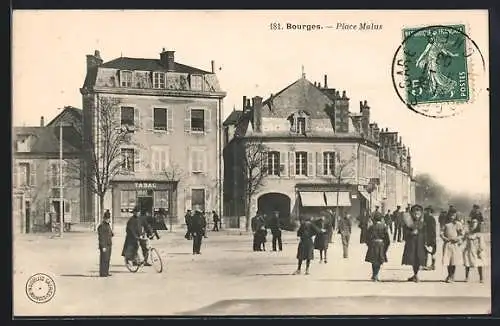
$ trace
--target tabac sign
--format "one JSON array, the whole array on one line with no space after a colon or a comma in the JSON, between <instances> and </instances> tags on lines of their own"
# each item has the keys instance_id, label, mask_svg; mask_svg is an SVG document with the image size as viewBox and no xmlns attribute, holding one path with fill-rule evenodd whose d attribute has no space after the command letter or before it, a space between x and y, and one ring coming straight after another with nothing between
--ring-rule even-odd
<instances>
[{"instance_id":1,"label":"tabac sign","mask_svg":"<svg viewBox=\"0 0 500 326\"><path fill-rule=\"evenodd\" d=\"M155 189L156 187L156 183L138 182L135 183L135 188L138 189Z\"/></svg>"}]
</instances>

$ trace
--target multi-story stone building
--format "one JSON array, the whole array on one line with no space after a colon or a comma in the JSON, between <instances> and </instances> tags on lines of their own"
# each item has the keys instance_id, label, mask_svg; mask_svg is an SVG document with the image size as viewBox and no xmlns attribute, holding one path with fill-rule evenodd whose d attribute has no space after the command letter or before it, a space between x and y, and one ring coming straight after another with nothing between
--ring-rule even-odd
<instances>
[{"instance_id":1,"label":"multi-story stone building","mask_svg":"<svg viewBox=\"0 0 500 326\"><path fill-rule=\"evenodd\" d=\"M222 140L220 136L222 103L226 94L221 89L212 63L212 71L206 71L175 62L174 51L163 50L157 59L120 57L104 63L98 51L87 57L87 74L81 91L83 104L84 124L84 133L96 139L101 139L97 110L103 98L119 101L119 113L115 120L132 133L135 145L121 147L122 159L121 171L112 179L112 188L104 199L104 209L110 209L115 222L125 221L133 207L137 205L149 214L163 207L174 220L188 209L221 210L221 189L222 153L221 148ZM84 202L90 214L98 214L99 199L87 188ZM96 152L103 149L96 147L88 150Z\"/></svg>"},{"instance_id":2,"label":"multi-story stone building","mask_svg":"<svg viewBox=\"0 0 500 326\"><path fill-rule=\"evenodd\" d=\"M327 207L341 207L356 216L376 205L391 207L399 203L404 206L403 198L406 194L408 203L411 163L400 143L386 142L386 132L381 131L376 123L370 123L370 108L366 101L360 103L360 113L349 112L349 100L345 91L341 93L333 88L328 88L326 75L323 87L318 83L312 83L303 77L264 101L261 97L243 98L243 110L232 112L224 123L224 150L225 172L224 185L225 215L239 216L245 213L245 173L241 163L245 154L245 147L248 142L260 143L266 151L262 164L266 173L263 183L252 197L250 208L251 216L258 210L265 212L278 211L283 219L309 213L315 215ZM381 159L380 153L388 152Z\"/></svg>"},{"instance_id":3,"label":"multi-story stone building","mask_svg":"<svg viewBox=\"0 0 500 326\"><path fill-rule=\"evenodd\" d=\"M81 185L79 175L80 171L81 147L81 126L82 114L81 110L73 107L66 107L61 113L46 125L42 116L39 127L14 127L13 162L13 225L15 233L26 233L44 231L49 231L52 222L60 222L60 189L63 189L64 207L63 220L67 223L81 223L80 217ZM61 188L59 173L61 160L59 160L60 146L60 123L63 123L63 183Z\"/></svg>"}]
</instances>

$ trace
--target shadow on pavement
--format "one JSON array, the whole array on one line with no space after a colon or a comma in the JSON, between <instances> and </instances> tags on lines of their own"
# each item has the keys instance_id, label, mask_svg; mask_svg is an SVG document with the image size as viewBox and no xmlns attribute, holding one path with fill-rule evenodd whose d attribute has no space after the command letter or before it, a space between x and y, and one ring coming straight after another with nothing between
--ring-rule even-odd
<instances>
[{"instance_id":1,"label":"shadow on pavement","mask_svg":"<svg viewBox=\"0 0 500 326\"><path fill-rule=\"evenodd\" d=\"M99 275L95 274L96 275L76 274L62 274L59 276L66 277L76 277L93 278L99 278Z\"/></svg>"},{"instance_id":2,"label":"shadow on pavement","mask_svg":"<svg viewBox=\"0 0 500 326\"><path fill-rule=\"evenodd\" d=\"M369 279L319 279L316 281L329 282L358 282L377 283ZM381 283L414 283L416 282L409 281L406 279L382 279L378 282ZM444 283L444 281L442 280L424 280L420 279L418 283ZM463 282L461 281L455 281L455 283L459 282Z\"/></svg>"},{"instance_id":3,"label":"shadow on pavement","mask_svg":"<svg viewBox=\"0 0 500 326\"><path fill-rule=\"evenodd\" d=\"M257 273L259 274L254 274L254 276L275 276L294 275L291 273Z\"/></svg>"}]
</instances>

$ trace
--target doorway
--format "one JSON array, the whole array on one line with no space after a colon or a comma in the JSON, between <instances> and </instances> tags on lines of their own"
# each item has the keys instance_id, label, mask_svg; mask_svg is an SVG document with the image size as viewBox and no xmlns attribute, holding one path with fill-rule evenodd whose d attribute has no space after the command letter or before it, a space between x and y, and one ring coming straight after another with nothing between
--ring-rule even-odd
<instances>
[{"instance_id":1,"label":"doorway","mask_svg":"<svg viewBox=\"0 0 500 326\"><path fill-rule=\"evenodd\" d=\"M148 190L145 194L139 194L137 198L137 204L139 211L141 215L152 216L153 210L153 192L152 190Z\"/></svg>"},{"instance_id":2,"label":"doorway","mask_svg":"<svg viewBox=\"0 0 500 326\"><path fill-rule=\"evenodd\" d=\"M30 229L31 223L30 224L31 219L30 218L30 214L31 210L30 201L25 201L25 233L30 233Z\"/></svg>"}]
</instances>

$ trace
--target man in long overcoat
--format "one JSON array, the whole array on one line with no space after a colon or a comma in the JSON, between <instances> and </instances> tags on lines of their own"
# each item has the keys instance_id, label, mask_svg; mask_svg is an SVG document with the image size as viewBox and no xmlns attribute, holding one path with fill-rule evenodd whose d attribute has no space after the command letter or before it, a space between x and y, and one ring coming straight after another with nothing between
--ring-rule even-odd
<instances>
[{"instance_id":1,"label":"man in long overcoat","mask_svg":"<svg viewBox=\"0 0 500 326\"><path fill-rule=\"evenodd\" d=\"M327 237L328 243L333 243L333 239L334 231L336 226L337 218L336 214L333 210L329 209L325 215L326 215L324 221Z\"/></svg>"},{"instance_id":2,"label":"man in long overcoat","mask_svg":"<svg viewBox=\"0 0 500 326\"><path fill-rule=\"evenodd\" d=\"M202 239L205 231L206 225L206 221L204 217L203 216L201 211L197 210L193 216L192 219L191 223L191 227L190 229L193 242L193 255L196 254L201 254L201 249Z\"/></svg>"},{"instance_id":3,"label":"man in long overcoat","mask_svg":"<svg viewBox=\"0 0 500 326\"><path fill-rule=\"evenodd\" d=\"M135 208L132 215L129 219L126 226L126 236L122 252L122 256L124 256L126 260L135 262L133 263L138 265L138 258L137 254L139 246L139 242L141 234L141 225L137 214L139 209Z\"/></svg>"},{"instance_id":4,"label":"man in long overcoat","mask_svg":"<svg viewBox=\"0 0 500 326\"><path fill-rule=\"evenodd\" d=\"M403 212L401 212L401 207L402 206L398 205L393 213L394 226L393 241L396 242L401 242L402 240L403 226Z\"/></svg>"},{"instance_id":5,"label":"man in long overcoat","mask_svg":"<svg viewBox=\"0 0 500 326\"><path fill-rule=\"evenodd\" d=\"M368 211L364 211L360 216L359 218L360 238L360 242L361 244L366 243L367 239L367 230L369 226L370 222L370 218L371 219L369 214Z\"/></svg>"},{"instance_id":6,"label":"man in long overcoat","mask_svg":"<svg viewBox=\"0 0 500 326\"><path fill-rule=\"evenodd\" d=\"M112 275L109 272L112 244L112 238L114 235L111 228L110 223L110 217L105 214L102 222L97 229L100 254L99 273L99 277L107 277Z\"/></svg>"},{"instance_id":7,"label":"man in long overcoat","mask_svg":"<svg viewBox=\"0 0 500 326\"><path fill-rule=\"evenodd\" d=\"M190 240L191 234L191 229L190 231L192 219L192 211L188 209L185 215L185 219L186 231L185 238L189 240Z\"/></svg>"},{"instance_id":8,"label":"man in long overcoat","mask_svg":"<svg viewBox=\"0 0 500 326\"><path fill-rule=\"evenodd\" d=\"M343 214L343 217L339 220L338 225L338 233L340 234L343 248L343 258L348 258L348 250L350 238L351 233L352 225L349 214Z\"/></svg>"},{"instance_id":9,"label":"man in long overcoat","mask_svg":"<svg viewBox=\"0 0 500 326\"><path fill-rule=\"evenodd\" d=\"M423 208L419 205L413 205L410 210L411 217L404 226L404 230L406 237L402 260L402 264L412 266L413 270L413 276L408 279L408 281L419 282L418 273L421 266L426 266L427 254L426 246L428 243L425 221L423 217Z\"/></svg>"},{"instance_id":10,"label":"man in long overcoat","mask_svg":"<svg viewBox=\"0 0 500 326\"><path fill-rule=\"evenodd\" d=\"M301 224L297 232L297 235L300 239L298 246L297 253L298 266L296 271L293 273L296 275L301 273L302 262L305 260L306 262L306 269L305 274L308 275L311 260L313 260L314 256L314 248L313 237L318 234L326 230L321 230L314 225L311 221L311 217L305 217L301 222Z\"/></svg>"},{"instance_id":11,"label":"man in long overcoat","mask_svg":"<svg viewBox=\"0 0 500 326\"><path fill-rule=\"evenodd\" d=\"M281 252L282 250L282 234L279 216L279 212L277 211L270 217L269 222L269 228L271 232L272 236L272 250L276 252L278 248Z\"/></svg>"},{"instance_id":12,"label":"man in long overcoat","mask_svg":"<svg viewBox=\"0 0 500 326\"><path fill-rule=\"evenodd\" d=\"M383 263L387 262L387 251L389 247L390 243L390 238L387 227L383 221L383 214L374 215L374 223L368 228L367 233L367 243L368 249L365 257L365 261L372 263L372 281L378 282L379 280L378 274Z\"/></svg>"}]
</instances>

